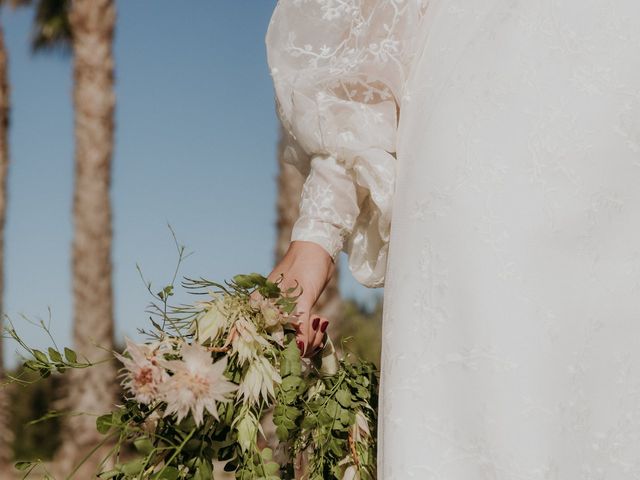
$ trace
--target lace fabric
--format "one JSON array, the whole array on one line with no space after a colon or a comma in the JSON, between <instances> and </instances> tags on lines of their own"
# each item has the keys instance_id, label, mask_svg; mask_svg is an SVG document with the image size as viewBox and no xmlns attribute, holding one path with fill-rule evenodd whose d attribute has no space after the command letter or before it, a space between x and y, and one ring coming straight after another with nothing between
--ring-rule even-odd
<instances>
[{"instance_id":1,"label":"lace fabric","mask_svg":"<svg viewBox=\"0 0 640 480\"><path fill-rule=\"evenodd\" d=\"M324 247L335 260L340 250L348 253L350 269L357 281L370 288L384 285L394 187L396 134L403 89L415 52L415 33L424 8L420 0L280 0L273 13L265 39L268 63L273 80L278 116L305 155L291 147L284 160L296 166L303 175L307 175L300 204L301 212L290 239L314 241Z\"/></svg>"}]
</instances>

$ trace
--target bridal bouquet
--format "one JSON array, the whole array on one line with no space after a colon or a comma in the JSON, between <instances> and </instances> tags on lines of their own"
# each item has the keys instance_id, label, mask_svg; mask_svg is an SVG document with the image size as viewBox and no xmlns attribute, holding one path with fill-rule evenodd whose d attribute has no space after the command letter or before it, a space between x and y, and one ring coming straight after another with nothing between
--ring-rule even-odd
<instances>
[{"instance_id":1,"label":"bridal bouquet","mask_svg":"<svg viewBox=\"0 0 640 480\"><path fill-rule=\"evenodd\" d=\"M127 338L125 352L113 354L122 364L121 379L126 395L122 405L97 419L96 427L102 434L114 436L116 445L111 454L111 468L100 473L101 479L213 479L217 474L213 470L214 461L225 461L225 470L244 480L300 478L299 462L306 464L302 479L375 479L375 439L378 375L373 364L339 358L328 335L323 349L312 358L302 358L296 340L295 289L280 290L279 281L273 282L258 274L236 275L222 284L204 280L185 279L184 287L204 298L189 305L170 307L167 300L173 295L173 287L167 287L155 295L162 303L154 305L156 314L150 330L141 332L147 339L139 344ZM29 348L12 327L8 333L31 354L24 366L45 376L73 368L92 367L70 349L41 351ZM275 428L276 442L274 448L267 446L263 425L268 414ZM133 445L136 454L124 461L123 447ZM16 467L28 472L34 465L21 461Z\"/></svg>"}]
</instances>

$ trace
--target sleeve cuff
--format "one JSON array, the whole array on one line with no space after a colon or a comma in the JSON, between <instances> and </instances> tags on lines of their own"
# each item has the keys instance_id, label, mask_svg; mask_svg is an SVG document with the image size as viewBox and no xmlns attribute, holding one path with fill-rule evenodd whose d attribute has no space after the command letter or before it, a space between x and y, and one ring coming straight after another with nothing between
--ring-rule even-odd
<instances>
[{"instance_id":1,"label":"sleeve cuff","mask_svg":"<svg viewBox=\"0 0 640 480\"><path fill-rule=\"evenodd\" d=\"M314 242L324 248L336 263L339 252L343 250L345 230L342 227L310 217L300 216L295 223L292 230L291 241L297 240Z\"/></svg>"}]
</instances>

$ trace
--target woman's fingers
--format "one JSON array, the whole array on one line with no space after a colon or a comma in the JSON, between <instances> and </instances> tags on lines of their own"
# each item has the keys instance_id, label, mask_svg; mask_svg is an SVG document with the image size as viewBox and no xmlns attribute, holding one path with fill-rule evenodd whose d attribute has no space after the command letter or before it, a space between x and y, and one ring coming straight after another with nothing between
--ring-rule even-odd
<instances>
[{"instance_id":1,"label":"woman's fingers","mask_svg":"<svg viewBox=\"0 0 640 480\"><path fill-rule=\"evenodd\" d=\"M329 320L321 316L320 325L317 332L315 342L316 340L317 348L321 348L324 346L325 332L328 326L329 322Z\"/></svg>"},{"instance_id":2,"label":"woman's fingers","mask_svg":"<svg viewBox=\"0 0 640 480\"><path fill-rule=\"evenodd\" d=\"M296 307L297 321L293 323L296 328L296 342L301 352L301 356L306 357L313 356L323 345L324 337L324 333L328 325L329 320L316 314L310 315L310 299L304 293L298 300ZM296 283L285 275L282 283L281 288L286 289ZM261 295L257 290L250 294L251 298L258 300ZM277 275L271 274L275 277Z\"/></svg>"},{"instance_id":3,"label":"woman's fingers","mask_svg":"<svg viewBox=\"0 0 640 480\"><path fill-rule=\"evenodd\" d=\"M310 352L312 347L310 344L313 340L315 333L312 328L310 317L310 308L306 299L300 296L296 305L296 313L298 314L299 322L297 337L297 341L302 342L304 346L300 349L303 356L307 356Z\"/></svg>"},{"instance_id":4,"label":"woman's fingers","mask_svg":"<svg viewBox=\"0 0 640 480\"><path fill-rule=\"evenodd\" d=\"M324 333L328 325L328 320L325 318L318 315L314 315L312 319L312 326L314 329L314 336L311 342L312 347L312 351L322 348L324 341Z\"/></svg>"}]
</instances>

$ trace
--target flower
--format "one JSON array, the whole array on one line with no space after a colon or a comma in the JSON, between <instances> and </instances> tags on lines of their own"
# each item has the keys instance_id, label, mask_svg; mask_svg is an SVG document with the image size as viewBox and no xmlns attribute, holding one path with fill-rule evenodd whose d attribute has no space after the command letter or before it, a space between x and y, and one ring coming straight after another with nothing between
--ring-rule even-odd
<instances>
[{"instance_id":1,"label":"flower","mask_svg":"<svg viewBox=\"0 0 640 480\"><path fill-rule=\"evenodd\" d=\"M125 337L126 345L126 352L128 352L130 358L115 352L115 357L122 362L126 370L122 384L134 397L137 402L144 404L149 404L158 399L160 385L164 383L169 377L166 371L160 365L163 353L160 343L151 345L145 344L137 344Z\"/></svg>"},{"instance_id":2,"label":"flower","mask_svg":"<svg viewBox=\"0 0 640 480\"><path fill-rule=\"evenodd\" d=\"M244 318L239 318L234 324L234 331L231 337L231 343L233 352L238 354L238 363L243 366L245 362L256 356L259 350L261 350L261 346L269 347L269 342L263 336L258 333L254 324Z\"/></svg>"},{"instance_id":3,"label":"flower","mask_svg":"<svg viewBox=\"0 0 640 480\"><path fill-rule=\"evenodd\" d=\"M275 398L275 394L274 383L282 383L282 378L266 357L257 357L250 365L244 377L239 386L237 396L245 402L257 403L261 395L267 401L270 396Z\"/></svg>"},{"instance_id":4,"label":"flower","mask_svg":"<svg viewBox=\"0 0 640 480\"><path fill-rule=\"evenodd\" d=\"M260 296L256 297L251 297L250 304L253 308L259 310L264 320L265 326L269 329L290 323L295 317L284 312L283 312L279 306L275 304L273 300Z\"/></svg>"},{"instance_id":5,"label":"flower","mask_svg":"<svg viewBox=\"0 0 640 480\"><path fill-rule=\"evenodd\" d=\"M191 413L197 426L203 422L205 408L218 421L219 419L216 402L225 402L232 399L227 395L239 387L223 375L227 365L227 355L213 363L210 352L204 347L197 343L188 344L184 343L181 348L181 360L164 361L164 365L174 373L161 387L163 398L167 405L165 416L176 414L178 422Z\"/></svg>"},{"instance_id":6,"label":"flower","mask_svg":"<svg viewBox=\"0 0 640 480\"><path fill-rule=\"evenodd\" d=\"M349 465L346 469L342 478L342 480L358 480L360 479L360 475L355 465Z\"/></svg>"},{"instance_id":7,"label":"flower","mask_svg":"<svg viewBox=\"0 0 640 480\"><path fill-rule=\"evenodd\" d=\"M161 417L157 410L154 410L146 417L142 425L142 430L149 435L154 433L156 430Z\"/></svg>"},{"instance_id":8,"label":"flower","mask_svg":"<svg viewBox=\"0 0 640 480\"><path fill-rule=\"evenodd\" d=\"M355 442L360 442L366 439L365 438L370 436L370 431L367 419L362 411L358 410L355 416L355 422L352 427L352 437Z\"/></svg>"},{"instance_id":9,"label":"flower","mask_svg":"<svg viewBox=\"0 0 640 480\"><path fill-rule=\"evenodd\" d=\"M221 301L217 299L208 304L209 308L196 318L192 325L192 330L196 335L196 337L200 343L202 343L208 340L215 340L227 325L228 321L224 312L224 308Z\"/></svg>"}]
</instances>

